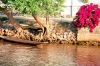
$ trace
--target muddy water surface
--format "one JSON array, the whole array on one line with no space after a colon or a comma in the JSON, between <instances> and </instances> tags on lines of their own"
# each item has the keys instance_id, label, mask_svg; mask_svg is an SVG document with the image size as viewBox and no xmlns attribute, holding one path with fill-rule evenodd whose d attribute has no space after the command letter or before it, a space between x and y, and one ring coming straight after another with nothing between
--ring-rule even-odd
<instances>
[{"instance_id":1,"label":"muddy water surface","mask_svg":"<svg viewBox=\"0 0 100 66\"><path fill-rule=\"evenodd\" d=\"M92 46L93 47L83 46L68 45L66 44L42 44L37 46L23 45L18 44L14 43L0 41L0 66L100 66L100 47L96 47Z\"/></svg>"}]
</instances>

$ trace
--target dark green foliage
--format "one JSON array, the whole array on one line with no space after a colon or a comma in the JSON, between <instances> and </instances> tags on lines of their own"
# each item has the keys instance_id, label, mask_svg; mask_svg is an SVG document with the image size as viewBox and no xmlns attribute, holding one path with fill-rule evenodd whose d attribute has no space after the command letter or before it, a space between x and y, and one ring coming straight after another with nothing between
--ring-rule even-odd
<instances>
[{"instance_id":1,"label":"dark green foliage","mask_svg":"<svg viewBox=\"0 0 100 66\"><path fill-rule=\"evenodd\" d=\"M1 3L7 4L8 2L8 0L0 0L3 2Z\"/></svg>"},{"instance_id":2,"label":"dark green foliage","mask_svg":"<svg viewBox=\"0 0 100 66\"><path fill-rule=\"evenodd\" d=\"M16 0L11 0L14 1Z\"/></svg>"},{"instance_id":3,"label":"dark green foliage","mask_svg":"<svg viewBox=\"0 0 100 66\"><path fill-rule=\"evenodd\" d=\"M5 21L9 19L6 17L1 17L0 19L1 21Z\"/></svg>"},{"instance_id":4,"label":"dark green foliage","mask_svg":"<svg viewBox=\"0 0 100 66\"><path fill-rule=\"evenodd\" d=\"M5 10L5 8L0 7L0 11L1 11Z\"/></svg>"}]
</instances>

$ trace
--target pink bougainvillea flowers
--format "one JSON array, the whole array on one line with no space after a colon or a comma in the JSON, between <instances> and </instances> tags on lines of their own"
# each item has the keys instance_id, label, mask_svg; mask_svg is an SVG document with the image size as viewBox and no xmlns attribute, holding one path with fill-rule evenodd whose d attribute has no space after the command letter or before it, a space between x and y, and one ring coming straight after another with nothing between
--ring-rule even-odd
<instances>
[{"instance_id":1,"label":"pink bougainvillea flowers","mask_svg":"<svg viewBox=\"0 0 100 66\"><path fill-rule=\"evenodd\" d=\"M89 27L91 33L92 31L93 33L93 29L97 26L98 26L100 15L100 7L99 9L98 4L97 4L89 3L91 4L82 5L76 14L76 17L74 19L74 25L81 28L84 27Z\"/></svg>"}]
</instances>

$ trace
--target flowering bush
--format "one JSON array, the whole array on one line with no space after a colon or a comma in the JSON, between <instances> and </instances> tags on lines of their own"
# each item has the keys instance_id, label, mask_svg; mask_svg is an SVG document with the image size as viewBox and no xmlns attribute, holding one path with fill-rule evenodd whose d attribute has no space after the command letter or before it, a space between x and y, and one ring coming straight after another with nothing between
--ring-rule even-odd
<instances>
[{"instance_id":1,"label":"flowering bush","mask_svg":"<svg viewBox=\"0 0 100 66\"><path fill-rule=\"evenodd\" d=\"M93 33L93 29L97 26L98 26L98 24L100 16L100 9L97 4L89 3L91 4L82 5L77 13L76 12L76 17L74 19L74 25L80 28L83 27L89 27L91 33L92 31Z\"/></svg>"}]
</instances>

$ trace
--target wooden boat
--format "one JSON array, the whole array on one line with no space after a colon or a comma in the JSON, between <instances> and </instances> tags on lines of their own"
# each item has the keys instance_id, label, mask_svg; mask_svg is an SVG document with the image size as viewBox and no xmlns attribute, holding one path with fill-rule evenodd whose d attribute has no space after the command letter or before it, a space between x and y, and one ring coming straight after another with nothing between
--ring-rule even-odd
<instances>
[{"instance_id":1,"label":"wooden boat","mask_svg":"<svg viewBox=\"0 0 100 66\"><path fill-rule=\"evenodd\" d=\"M8 41L13 42L25 44L37 45L47 43L49 42L39 42L26 40L14 38L9 37L5 36L1 36L0 34L0 38Z\"/></svg>"}]
</instances>

